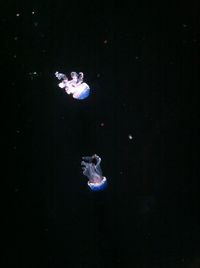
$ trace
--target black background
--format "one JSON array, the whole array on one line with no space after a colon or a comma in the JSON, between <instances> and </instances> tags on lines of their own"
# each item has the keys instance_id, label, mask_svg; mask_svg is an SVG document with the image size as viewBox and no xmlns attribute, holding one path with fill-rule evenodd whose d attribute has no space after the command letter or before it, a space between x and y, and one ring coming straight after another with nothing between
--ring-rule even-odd
<instances>
[{"instance_id":1,"label":"black background","mask_svg":"<svg viewBox=\"0 0 200 268\"><path fill-rule=\"evenodd\" d=\"M5 245L7 266L16 267L54 267L58 268L91 267L136 267L141 268L200 267L199 240L198 153L197 146L199 137L198 126L198 74L200 37L197 1L180 2L176 1L135 1L131 4L115 2L105 2L45 1L7 1L1 5L1 61L2 71L5 82L3 98L4 109L2 115L5 119L8 132L5 137L8 160L5 177L8 184L8 193L3 203L5 208L6 238ZM83 155L91 155L95 153L101 156L103 173L108 179L109 187L103 192L92 192L87 186L87 180L81 173L80 161ZM91 94L86 100L78 101L63 92L58 86L58 81L54 75L57 70L68 75L72 71L85 73L85 81L91 86Z\"/></svg>"}]
</instances>

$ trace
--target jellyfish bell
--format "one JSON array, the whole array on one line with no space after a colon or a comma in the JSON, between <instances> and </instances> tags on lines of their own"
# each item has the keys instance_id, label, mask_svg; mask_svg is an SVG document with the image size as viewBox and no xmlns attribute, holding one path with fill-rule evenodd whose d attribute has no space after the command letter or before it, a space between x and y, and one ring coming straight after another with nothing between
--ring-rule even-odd
<instances>
[{"instance_id":1,"label":"jellyfish bell","mask_svg":"<svg viewBox=\"0 0 200 268\"><path fill-rule=\"evenodd\" d=\"M73 94L73 98L75 99L82 100L88 97L90 93L90 89L88 85L85 83L81 83L80 85L76 86Z\"/></svg>"},{"instance_id":2,"label":"jellyfish bell","mask_svg":"<svg viewBox=\"0 0 200 268\"><path fill-rule=\"evenodd\" d=\"M79 85L69 84L66 85L65 90L67 94L72 94L74 99L76 99L80 100L84 99L88 97L90 93L90 89L88 85L85 83L83 83ZM63 87L63 84L62 85Z\"/></svg>"},{"instance_id":3,"label":"jellyfish bell","mask_svg":"<svg viewBox=\"0 0 200 268\"><path fill-rule=\"evenodd\" d=\"M107 189L107 180L104 176L103 178L100 182L98 178L95 182L95 178L93 181L94 182L88 181L88 185L92 191L101 191L105 189L106 187Z\"/></svg>"}]
</instances>

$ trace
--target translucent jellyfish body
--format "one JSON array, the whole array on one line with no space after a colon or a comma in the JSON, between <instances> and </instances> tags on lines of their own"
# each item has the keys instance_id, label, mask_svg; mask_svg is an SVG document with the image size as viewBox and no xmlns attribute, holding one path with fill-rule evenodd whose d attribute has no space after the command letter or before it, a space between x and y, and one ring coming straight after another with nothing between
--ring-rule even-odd
<instances>
[{"instance_id":1,"label":"translucent jellyfish body","mask_svg":"<svg viewBox=\"0 0 200 268\"><path fill-rule=\"evenodd\" d=\"M88 97L90 93L90 87L84 82L83 81L83 74L81 71L78 75L76 72L71 72L71 80L68 80L68 79L65 74L60 73L56 72L55 75L61 82L57 85L61 88L65 89L65 92L68 94L72 94L74 99L77 99L82 100Z\"/></svg>"},{"instance_id":2,"label":"translucent jellyfish body","mask_svg":"<svg viewBox=\"0 0 200 268\"><path fill-rule=\"evenodd\" d=\"M82 157L83 161L81 163L83 171L83 173L88 179L88 185L92 191L99 191L104 190L107 186L107 178L102 175L102 171L100 166L101 158L95 154L96 155L94 155L90 157Z\"/></svg>"}]
</instances>

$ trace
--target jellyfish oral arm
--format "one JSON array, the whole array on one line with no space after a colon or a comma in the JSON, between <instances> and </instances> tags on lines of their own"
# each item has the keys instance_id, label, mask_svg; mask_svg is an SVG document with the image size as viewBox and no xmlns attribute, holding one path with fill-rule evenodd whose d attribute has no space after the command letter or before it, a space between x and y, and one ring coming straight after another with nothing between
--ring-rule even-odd
<instances>
[{"instance_id":1,"label":"jellyfish oral arm","mask_svg":"<svg viewBox=\"0 0 200 268\"><path fill-rule=\"evenodd\" d=\"M70 84L68 83L65 89L65 91L69 94L74 94L76 91L76 86L75 88L73 84Z\"/></svg>"},{"instance_id":2,"label":"jellyfish oral arm","mask_svg":"<svg viewBox=\"0 0 200 268\"><path fill-rule=\"evenodd\" d=\"M58 72L56 72L55 75L58 79L59 80L67 80L67 79L66 75Z\"/></svg>"},{"instance_id":3,"label":"jellyfish oral arm","mask_svg":"<svg viewBox=\"0 0 200 268\"><path fill-rule=\"evenodd\" d=\"M92 156L94 160L95 159L97 162L96 166L97 164L98 166L101 162L101 158L97 155L96 154Z\"/></svg>"},{"instance_id":4,"label":"jellyfish oral arm","mask_svg":"<svg viewBox=\"0 0 200 268\"><path fill-rule=\"evenodd\" d=\"M90 163L91 163L93 158L89 156L85 156L81 158L84 160L86 160L84 161L83 161L80 163L84 162L85 164L85 161L89 162Z\"/></svg>"},{"instance_id":5,"label":"jellyfish oral arm","mask_svg":"<svg viewBox=\"0 0 200 268\"><path fill-rule=\"evenodd\" d=\"M65 88L67 86L68 82L67 80L63 80L61 83L60 82L58 86L61 88Z\"/></svg>"}]
</instances>

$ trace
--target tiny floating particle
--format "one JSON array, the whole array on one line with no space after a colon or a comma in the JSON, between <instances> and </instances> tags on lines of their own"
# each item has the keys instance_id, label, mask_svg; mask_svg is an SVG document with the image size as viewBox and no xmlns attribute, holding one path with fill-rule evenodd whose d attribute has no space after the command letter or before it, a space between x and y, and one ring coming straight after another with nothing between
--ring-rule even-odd
<instances>
[{"instance_id":1,"label":"tiny floating particle","mask_svg":"<svg viewBox=\"0 0 200 268\"><path fill-rule=\"evenodd\" d=\"M132 135L128 134L130 135L128 136L131 141L133 139Z\"/></svg>"},{"instance_id":2,"label":"tiny floating particle","mask_svg":"<svg viewBox=\"0 0 200 268\"><path fill-rule=\"evenodd\" d=\"M35 70L34 72L30 72L28 73L31 79L32 80L39 76L39 75Z\"/></svg>"}]
</instances>

